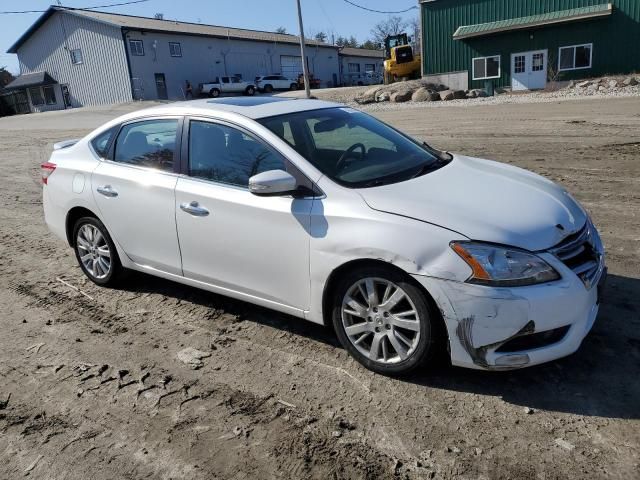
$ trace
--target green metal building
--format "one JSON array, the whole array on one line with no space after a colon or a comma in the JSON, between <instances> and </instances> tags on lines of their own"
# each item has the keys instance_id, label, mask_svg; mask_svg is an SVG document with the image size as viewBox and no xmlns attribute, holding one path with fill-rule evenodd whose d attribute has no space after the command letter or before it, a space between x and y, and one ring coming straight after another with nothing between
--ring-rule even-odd
<instances>
[{"instance_id":1,"label":"green metal building","mask_svg":"<svg viewBox=\"0 0 640 480\"><path fill-rule=\"evenodd\" d=\"M482 88L489 83L495 87L511 87L515 90L544 88L548 82L594 77L610 74L621 74L640 71L640 0L512 0L420 0L422 28L423 76L457 89Z\"/></svg>"}]
</instances>

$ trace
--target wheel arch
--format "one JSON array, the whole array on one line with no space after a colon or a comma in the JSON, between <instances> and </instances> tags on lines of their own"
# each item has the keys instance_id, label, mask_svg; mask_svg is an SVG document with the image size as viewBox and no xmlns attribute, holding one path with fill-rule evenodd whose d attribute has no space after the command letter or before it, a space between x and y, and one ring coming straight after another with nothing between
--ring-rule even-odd
<instances>
[{"instance_id":1,"label":"wheel arch","mask_svg":"<svg viewBox=\"0 0 640 480\"><path fill-rule=\"evenodd\" d=\"M371 267L378 267L397 272L402 275L424 295L433 315L436 341L442 346L448 345L448 335L445 322L441 311L430 292L403 269L391 263L377 259L368 259L359 259L351 260L335 268L330 274L325 283L322 296L322 318L325 326L333 329L333 322L331 318L331 300L335 289L338 284L340 278L348 272L356 268Z\"/></svg>"},{"instance_id":2,"label":"wheel arch","mask_svg":"<svg viewBox=\"0 0 640 480\"><path fill-rule=\"evenodd\" d=\"M85 207L77 206L70 209L66 216L65 223L65 231L68 244L73 248L74 246L73 230L77 220L83 217L93 217L99 220L104 224L98 215L89 209Z\"/></svg>"}]
</instances>

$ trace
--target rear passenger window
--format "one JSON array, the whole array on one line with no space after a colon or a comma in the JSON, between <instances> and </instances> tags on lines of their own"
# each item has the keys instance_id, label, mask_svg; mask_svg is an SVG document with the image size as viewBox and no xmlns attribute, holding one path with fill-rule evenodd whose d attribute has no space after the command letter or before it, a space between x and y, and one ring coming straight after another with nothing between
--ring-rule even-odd
<instances>
[{"instance_id":1,"label":"rear passenger window","mask_svg":"<svg viewBox=\"0 0 640 480\"><path fill-rule=\"evenodd\" d=\"M91 142L92 147L99 157L103 158L107 158L110 144L112 138L115 134L119 127L113 127L94 138Z\"/></svg>"},{"instance_id":2,"label":"rear passenger window","mask_svg":"<svg viewBox=\"0 0 640 480\"><path fill-rule=\"evenodd\" d=\"M145 121L125 125L120 132L116 141L114 160L121 163L153 168L169 172L173 171L178 122L177 118Z\"/></svg>"},{"instance_id":3,"label":"rear passenger window","mask_svg":"<svg viewBox=\"0 0 640 480\"><path fill-rule=\"evenodd\" d=\"M239 130L223 125L193 120L190 124L189 145L189 172L190 176L225 184L244 187L248 186L249 178L261 172L279 169L286 170L285 162L279 154L256 139Z\"/></svg>"}]
</instances>

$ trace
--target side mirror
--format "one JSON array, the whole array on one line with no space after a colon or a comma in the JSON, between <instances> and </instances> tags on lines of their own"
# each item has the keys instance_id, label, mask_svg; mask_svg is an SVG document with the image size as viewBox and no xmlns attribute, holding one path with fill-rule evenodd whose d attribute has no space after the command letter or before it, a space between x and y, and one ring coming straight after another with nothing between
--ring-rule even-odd
<instances>
[{"instance_id":1,"label":"side mirror","mask_svg":"<svg viewBox=\"0 0 640 480\"><path fill-rule=\"evenodd\" d=\"M282 170L270 170L255 175L249 179L249 191L253 194L259 196L279 196L293 193L297 187L297 181L292 175Z\"/></svg>"}]
</instances>

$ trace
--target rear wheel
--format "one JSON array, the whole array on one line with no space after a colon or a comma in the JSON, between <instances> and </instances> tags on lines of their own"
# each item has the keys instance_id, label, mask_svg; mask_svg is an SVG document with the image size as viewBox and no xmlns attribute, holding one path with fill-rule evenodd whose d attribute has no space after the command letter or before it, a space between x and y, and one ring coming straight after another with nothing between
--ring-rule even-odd
<instances>
[{"instance_id":1,"label":"rear wheel","mask_svg":"<svg viewBox=\"0 0 640 480\"><path fill-rule=\"evenodd\" d=\"M96 284L103 286L111 286L116 284L123 271L115 246L105 226L96 217L83 217L76 221L73 232L74 249L78 263L87 277Z\"/></svg>"},{"instance_id":2,"label":"rear wheel","mask_svg":"<svg viewBox=\"0 0 640 480\"><path fill-rule=\"evenodd\" d=\"M219 97L220 93L220 90L215 88L213 88L209 91L209 95L211 98L215 98Z\"/></svg>"},{"instance_id":3,"label":"rear wheel","mask_svg":"<svg viewBox=\"0 0 640 480\"><path fill-rule=\"evenodd\" d=\"M294 83L293 82L290 86L290 90L294 91L297 90L298 90L298 84Z\"/></svg>"},{"instance_id":4,"label":"rear wheel","mask_svg":"<svg viewBox=\"0 0 640 480\"><path fill-rule=\"evenodd\" d=\"M251 86L250 86L246 88L245 93L250 96L253 96L255 93L255 87Z\"/></svg>"},{"instance_id":5,"label":"rear wheel","mask_svg":"<svg viewBox=\"0 0 640 480\"><path fill-rule=\"evenodd\" d=\"M341 279L334 291L332 316L335 330L341 343L354 358L368 369L381 373L390 375L404 374L425 363L430 357L434 349L433 333L430 309L423 293L403 274L394 270L378 267L367 267L354 270Z\"/></svg>"}]
</instances>

